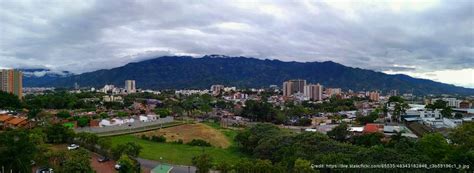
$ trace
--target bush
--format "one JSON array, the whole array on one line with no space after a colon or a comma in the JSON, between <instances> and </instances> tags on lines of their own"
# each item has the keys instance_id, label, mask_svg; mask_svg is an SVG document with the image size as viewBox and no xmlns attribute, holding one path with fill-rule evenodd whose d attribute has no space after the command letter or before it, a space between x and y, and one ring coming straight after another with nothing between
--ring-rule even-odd
<instances>
[{"instance_id":1,"label":"bush","mask_svg":"<svg viewBox=\"0 0 474 173\"><path fill-rule=\"evenodd\" d=\"M164 142L162 143L166 142L166 138L163 136L152 136L151 139L152 141L159 142Z\"/></svg>"},{"instance_id":2,"label":"bush","mask_svg":"<svg viewBox=\"0 0 474 173\"><path fill-rule=\"evenodd\" d=\"M308 118L302 118L298 119L297 123L295 123L295 125L302 126L310 126L312 122L312 120Z\"/></svg>"},{"instance_id":3,"label":"bush","mask_svg":"<svg viewBox=\"0 0 474 173\"><path fill-rule=\"evenodd\" d=\"M146 140L150 140L150 138L149 137L145 135L141 135L141 139Z\"/></svg>"},{"instance_id":4,"label":"bush","mask_svg":"<svg viewBox=\"0 0 474 173\"><path fill-rule=\"evenodd\" d=\"M187 145L194 146L203 146L208 147L212 146L209 142L199 139L193 139L193 140L187 143Z\"/></svg>"}]
</instances>

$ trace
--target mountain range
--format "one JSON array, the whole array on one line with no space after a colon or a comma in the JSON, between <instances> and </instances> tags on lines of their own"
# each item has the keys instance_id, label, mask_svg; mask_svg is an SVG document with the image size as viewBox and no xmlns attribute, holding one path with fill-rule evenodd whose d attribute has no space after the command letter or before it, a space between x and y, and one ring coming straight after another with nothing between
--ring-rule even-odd
<instances>
[{"instance_id":1,"label":"mountain range","mask_svg":"<svg viewBox=\"0 0 474 173\"><path fill-rule=\"evenodd\" d=\"M30 69L17 69L23 72L23 85L27 87L42 86L46 86L50 84L52 82L60 78L62 78L74 75L75 74L68 72L70 71L53 71L49 69L41 68L34 68Z\"/></svg>"},{"instance_id":2,"label":"mountain range","mask_svg":"<svg viewBox=\"0 0 474 173\"><path fill-rule=\"evenodd\" d=\"M420 79L401 74L391 75L375 71L345 66L331 61L319 62L286 62L278 60L273 60L242 57L230 57L219 55L207 55L200 58L195 58L187 56L165 56L138 62L130 63L120 67L73 75L69 73L60 76L34 77L25 77L24 86L57 87L73 87L76 82L81 86L101 87L107 84L113 84L117 86L123 86L125 80L135 80L138 88L151 89L176 89L193 88L197 89L208 88L214 84L220 84L239 87L267 87L271 85L281 86L285 80L294 79L306 79L308 83L319 83L326 87L341 88L345 90L350 89L357 91L364 90L380 90L384 92L391 90L397 90L403 93L413 93L418 95L435 94L449 94L474 95L474 89L465 88L424 79Z\"/></svg>"}]
</instances>

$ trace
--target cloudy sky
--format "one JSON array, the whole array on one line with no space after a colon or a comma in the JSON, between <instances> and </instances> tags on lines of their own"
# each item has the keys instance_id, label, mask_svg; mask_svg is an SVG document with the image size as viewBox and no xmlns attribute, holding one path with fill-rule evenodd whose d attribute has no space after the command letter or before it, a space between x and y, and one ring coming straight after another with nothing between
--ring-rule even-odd
<instances>
[{"instance_id":1,"label":"cloudy sky","mask_svg":"<svg viewBox=\"0 0 474 173\"><path fill-rule=\"evenodd\" d=\"M207 54L220 54L232 56L250 56L258 58L279 59L285 61L333 61L349 66L371 69L388 73L402 73L418 77L474 88L474 1L468 0L434 1L416 0L399 1L395 0L351 1L249 1L202 0L198 1L118 0L56 0L0 0L0 68L21 68L44 67L56 70L67 70L78 73L120 66L128 63L162 55L184 55L201 56Z\"/></svg>"}]
</instances>

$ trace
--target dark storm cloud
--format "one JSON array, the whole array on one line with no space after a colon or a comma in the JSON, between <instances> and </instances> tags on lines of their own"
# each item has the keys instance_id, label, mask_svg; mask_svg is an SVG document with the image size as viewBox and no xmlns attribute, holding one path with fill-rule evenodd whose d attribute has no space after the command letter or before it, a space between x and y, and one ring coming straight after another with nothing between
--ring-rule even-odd
<instances>
[{"instance_id":1,"label":"dark storm cloud","mask_svg":"<svg viewBox=\"0 0 474 173\"><path fill-rule=\"evenodd\" d=\"M119 66L129 62L142 60L161 55L188 55L223 54L227 55L279 59L286 61L323 61L330 60L347 65L383 71L432 71L448 69L474 68L474 11L474 4L470 1L422 1L412 4L408 1L386 1L378 4L362 1L327 1L198 1L136 1L114 0L86 1L21 1L6 0L0 2L0 67L17 67L40 66L76 72L82 72Z\"/></svg>"}]
</instances>

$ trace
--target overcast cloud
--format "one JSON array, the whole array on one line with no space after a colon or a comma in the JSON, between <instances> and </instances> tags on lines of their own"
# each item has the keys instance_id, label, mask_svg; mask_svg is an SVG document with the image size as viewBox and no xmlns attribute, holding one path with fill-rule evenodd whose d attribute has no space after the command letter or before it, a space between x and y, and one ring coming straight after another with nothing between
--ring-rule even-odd
<instances>
[{"instance_id":1,"label":"overcast cloud","mask_svg":"<svg viewBox=\"0 0 474 173\"><path fill-rule=\"evenodd\" d=\"M349 66L358 67L391 73L403 73L418 77L474 88L474 1L469 0L437 1L320 1L236 1L209 0L193 1L99 0L95 1L81 0L37 0L33 1L19 0L0 0L0 67L7 68L44 67L56 70L66 70L78 73L120 66L130 62L137 61L163 55L184 55L201 56L207 54L220 54L232 56L249 56L259 58L279 59L285 61L323 61L330 60Z\"/></svg>"}]
</instances>

